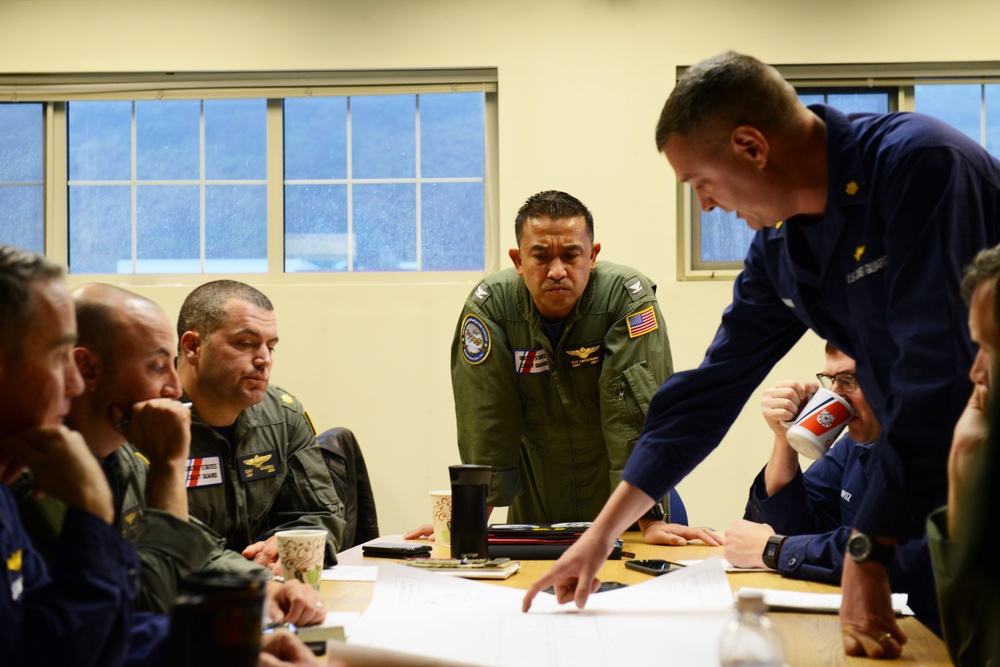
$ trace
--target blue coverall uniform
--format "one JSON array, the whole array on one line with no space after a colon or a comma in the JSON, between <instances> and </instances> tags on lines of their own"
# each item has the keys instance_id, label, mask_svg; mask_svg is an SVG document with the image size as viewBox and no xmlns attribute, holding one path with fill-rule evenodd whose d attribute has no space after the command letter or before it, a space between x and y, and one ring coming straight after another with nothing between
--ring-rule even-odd
<instances>
[{"instance_id":1,"label":"blue coverall uniform","mask_svg":"<svg viewBox=\"0 0 1000 667\"><path fill-rule=\"evenodd\" d=\"M716 336L699 368L674 374L653 397L643 432L622 477L655 499L662 496L717 446L745 403L771 369L809 327L855 360L859 384L884 430L872 466L872 480L853 527L870 534L906 538L924 535L924 518L946 498L946 465L952 430L972 391L968 375L975 353L967 329L967 310L958 293L963 271L978 250L997 244L1000 219L1000 163L965 135L933 118L912 113L846 115L818 104L809 108L826 122L829 194L822 218L796 216L756 234Z\"/></svg>"},{"instance_id":2,"label":"blue coverall uniform","mask_svg":"<svg viewBox=\"0 0 1000 667\"><path fill-rule=\"evenodd\" d=\"M748 520L770 525L777 534L788 536L782 544L777 563L779 573L783 576L839 585L844 561L847 542L859 507L868 491L874 455L874 443L857 443L845 433L827 453L804 472L799 471L789 483L768 497L763 468L751 486L744 516ZM892 591L908 593L908 605L925 625L940 635L940 624L926 537L901 542L888 572Z\"/></svg>"}]
</instances>

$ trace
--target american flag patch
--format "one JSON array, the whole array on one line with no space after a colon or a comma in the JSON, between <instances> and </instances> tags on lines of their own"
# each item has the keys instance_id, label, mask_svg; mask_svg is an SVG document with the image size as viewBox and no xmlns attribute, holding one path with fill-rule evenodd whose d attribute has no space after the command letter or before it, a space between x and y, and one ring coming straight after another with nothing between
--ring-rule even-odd
<instances>
[{"instance_id":1,"label":"american flag patch","mask_svg":"<svg viewBox=\"0 0 1000 667\"><path fill-rule=\"evenodd\" d=\"M522 374L531 374L549 372L549 364L546 353L544 349L533 349L525 350L516 348L513 352L515 373Z\"/></svg>"},{"instance_id":2,"label":"american flag patch","mask_svg":"<svg viewBox=\"0 0 1000 667\"><path fill-rule=\"evenodd\" d=\"M216 456L210 457L193 457L188 459L186 482L187 488L193 488L203 486L213 486L222 484L222 474L220 457Z\"/></svg>"},{"instance_id":3,"label":"american flag patch","mask_svg":"<svg viewBox=\"0 0 1000 667\"><path fill-rule=\"evenodd\" d=\"M628 329L630 338L634 338L648 333L658 328L658 325L654 309L651 305L650 307L638 313L628 316L627 321Z\"/></svg>"}]
</instances>

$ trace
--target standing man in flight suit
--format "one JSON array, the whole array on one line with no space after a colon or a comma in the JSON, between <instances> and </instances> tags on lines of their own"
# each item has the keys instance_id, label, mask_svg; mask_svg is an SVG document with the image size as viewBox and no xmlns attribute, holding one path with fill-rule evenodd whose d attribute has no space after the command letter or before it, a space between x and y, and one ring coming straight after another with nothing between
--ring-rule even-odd
<instances>
[{"instance_id":1,"label":"standing man in flight suit","mask_svg":"<svg viewBox=\"0 0 1000 667\"><path fill-rule=\"evenodd\" d=\"M632 268L595 260L602 246L594 243L593 216L583 203L565 192L547 191L531 196L520 209L515 220L516 247L508 252L515 267L487 276L469 295L460 317L452 348L452 378L462 462L491 465L493 472L488 506L509 506L508 521L537 523L593 520L620 479L623 468L641 432L651 396L673 372L668 337L652 281ZM710 531L665 523L667 508L662 500L639 520L647 543L684 544L687 539L701 538L710 544L720 543Z\"/></svg>"}]
</instances>

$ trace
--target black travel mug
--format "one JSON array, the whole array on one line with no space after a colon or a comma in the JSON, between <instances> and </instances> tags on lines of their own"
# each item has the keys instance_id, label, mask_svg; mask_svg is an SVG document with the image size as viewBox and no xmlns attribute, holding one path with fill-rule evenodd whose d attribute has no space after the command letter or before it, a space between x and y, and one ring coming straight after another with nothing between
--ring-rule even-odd
<instances>
[{"instance_id":1,"label":"black travel mug","mask_svg":"<svg viewBox=\"0 0 1000 667\"><path fill-rule=\"evenodd\" d=\"M200 571L188 574L184 579L172 610L169 640L171 665L187 667L217 667L224 665L235 667L256 667L260 649L266 580L263 575Z\"/></svg>"},{"instance_id":2,"label":"black travel mug","mask_svg":"<svg viewBox=\"0 0 1000 667\"><path fill-rule=\"evenodd\" d=\"M452 558L488 558L486 498L490 485L492 470L490 466L466 464L449 466L452 492L451 549Z\"/></svg>"}]
</instances>

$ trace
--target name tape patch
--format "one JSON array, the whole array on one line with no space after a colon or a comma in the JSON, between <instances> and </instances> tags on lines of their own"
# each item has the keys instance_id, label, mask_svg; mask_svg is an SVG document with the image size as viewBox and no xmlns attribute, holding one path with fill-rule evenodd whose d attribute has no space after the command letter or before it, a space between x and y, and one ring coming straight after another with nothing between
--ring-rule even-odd
<instances>
[{"instance_id":1,"label":"name tape patch","mask_svg":"<svg viewBox=\"0 0 1000 667\"><path fill-rule=\"evenodd\" d=\"M601 355L603 343L599 342L583 346L577 349L567 350L565 352L570 358L570 368L578 368L595 365L601 361L602 355Z\"/></svg>"},{"instance_id":2,"label":"name tape patch","mask_svg":"<svg viewBox=\"0 0 1000 667\"><path fill-rule=\"evenodd\" d=\"M240 460L240 479L245 482L258 480L276 475L280 472L280 464L275 450L271 450L255 454L248 458L244 458Z\"/></svg>"},{"instance_id":3,"label":"name tape patch","mask_svg":"<svg viewBox=\"0 0 1000 667\"><path fill-rule=\"evenodd\" d=\"M186 482L187 488L192 488L204 486L215 486L223 483L221 464L218 456L200 457L189 458L187 467Z\"/></svg>"},{"instance_id":4,"label":"name tape patch","mask_svg":"<svg viewBox=\"0 0 1000 667\"><path fill-rule=\"evenodd\" d=\"M650 307L638 313L628 316L627 323L630 338L634 338L646 334L657 329L658 325L654 308Z\"/></svg>"}]
</instances>

